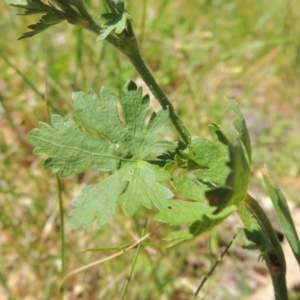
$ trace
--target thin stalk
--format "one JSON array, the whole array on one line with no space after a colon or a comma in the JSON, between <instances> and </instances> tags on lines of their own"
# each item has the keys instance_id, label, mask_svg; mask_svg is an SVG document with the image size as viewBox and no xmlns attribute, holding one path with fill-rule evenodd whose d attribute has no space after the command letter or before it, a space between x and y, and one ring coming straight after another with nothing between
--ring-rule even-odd
<instances>
[{"instance_id":1,"label":"thin stalk","mask_svg":"<svg viewBox=\"0 0 300 300\"><path fill-rule=\"evenodd\" d=\"M140 33L139 38L139 42L140 46L142 45L144 36L146 20L147 20L147 11L146 7L147 9L148 0L143 0L142 9L141 18Z\"/></svg>"},{"instance_id":2,"label":"thin stalk","mask_svg":"<svg viewBox=\"0 0 300 300\"><path fill-rule=\"evenodd\" d=\"M64 220L64 211L62 197L61 185L59 177L58 173L57 175L56 173L57 189L59 203L59 207L60 225L60 230L61 250L61 263L62 261L60 276L61 280L65 277L66 269L65 261L66 255L65 239ZM61 300L63 299L64 289L64 285L61 285L60 288L59 293L59 297Z\"/></svg>"},{"instance_id":3,"label":"thin stalk","mask_svg":"<svg viewBox=\"0 0 300 300\"><path fill-rule=\"evenodd\" d=\"M76 27L76 63L77 71L75 74L75 81L78 86L83 84L85 83L84 78L85 80L85 67L84 69L85 64L83 62L83 29L82 27L78 27L77 29Z\"/></svg>"},{"instance_id":4,"label":"thin stalk","mask_svg":"<svg viewBox=\"0 0 300 300\"><path fill-rule=\"evenodd\" d=\"M140 239L132 245L110 256L91 263L84 266L76 269L72 271L61 280L60 285L61 286L64 284L65 280L72 276L88 269L92 267L105 262L121 255L130 250L134 248L140 243L141 243L145 240L159 228L161 227L159 226L158 226L150 232L145 235Z\"/></svg>"},{"instance_id":5,"label":"thin stalk","mask_svg":"<svg viewBox=\"0 0 300 300\"><path fill-rule=\"evenodd\" d=\"M149 274L148 278L150 278L150 276L153 276L156 288L158 289L160 294L163 294L164 292L163 284L164 283L160 282L160 272L158 267L160 263L160 261L155 259L153 261L153 258L151 254L147 251L144 252L148 260L150 265L152 266L151 270L151 274ZM135 227L138 233L140 230L140 226L139 222L136 217L133 218L135 226ZM153 242L151 245L149 242L143 242L143 245L141 246L147 247L145 246L149 245L153 246ZM156 250L161 251L162 251L162 249L158 247L159 249ZM144 234L142 231L141 235ZM148 216L147 214L147 218L148 220Z\"/></svg>"},{"instance_id":6,"label":"thin stalk","mask_svg":"<svg viewBox=\"0 0 300 300\"><path fill-rule=\"evenodd\" d=\"M52 281L53 275L55 271L55 258L52 262L52 263L49 268L49 270L46 281L44 285L43 295L41 299L42 300L46 300L50 298L52 285L53 283Z\"/></svg>"},{"instance_id":7,"label":"thin stalk","mask_svg":"<svg viewBox=\"0 0 300 300\"><path fill-rule=\"evenodd\" d=\"M263 256L268 268L272 281L276 300L288 300L288 295L285 276L286 272L286 266L284 254L282 248L275 231L272 225L267 216L261 207L255 199L248 194L244 202L246 206L255 217L256 218L264 233L269 239L271 247L271 251L266 251L266 253L262 253Z\"/></svg>"},{"instance_id":8,"label":"thin stalk","mask_svg":"<svg viewBox=\"0 0 300 300\"><path fill-rule=\"evenodd\" d=\"M128 276L124 287L122 292L121 299L122 300L126 299L125 298L126 292L133 274L133 273L137 260L141 247L142 243L139 243L137 248L133 262L131 268L130 272ZM144 227L142 231L142 236L141 234L142 238L144 235L147 222L147 219L146 219Z\"/></svg>"},{"instance_id":9,"label":"thin stalk","mask_svg":"<svg viewBox=\"0 0 300 300\"><path fill-rule=\"evenodd\" d=\"M228 251L233 242L236 237L237 234L235 234L231 241L228 243L221 255L217 260L208 273L202 280L200 284L191 299L191 300L195 300L198 294L205 283L208 279L213 273L218 265L220 263L224 256Z\"/></svg>"},{"instance_id":10,"label":"thin stalk","mask_svg":"<svg viewBox=\"0 0 300 300\"><path fill-rule=\"evenodd\" d=\"M135 51L137 52L126 54L137 71L151 91L160 104L164 109L167 108L169 109L169 117L177 131L180 135L183 140L186 144L190 144L191 138L190 134L180 118L169 100L160 87L157 83L143 59L139 51Z\"/></svg>"},{"instance_id":11,"label":"thin stalk","mask_svg":"<svg viewBox=\"0 0 300 300\"><path fill-rule=\"evenodd\" d=\"M44 100L44 95L40 92L35 84L26 76L24 72L23 72L15 65L9 61L5 55L1 52L0 53L0 57L2 57L6 64L14 70L23 80L36 94L41 100Z\"/></svg>"},{"instance_id":12,"label":"thin stalk","mask_svg":"<svg viewBox=\"0 0 300 300\"><path fill-rule=\"evenodd\" d=\"M126 45L124 53L129 59L137 71L151 91L162 107L164 109L169 108L169 117L177 131L180 135L183 140L186 144L190 144L191 140L190 134L181 119L178 115L173 106L163 91L154 78L151 72L144 61L139 49L138 43L133 30L131 21L127 20L127 32L129 33L129 37L125 38L125 45Z\"/></svg>"}]
</instances>

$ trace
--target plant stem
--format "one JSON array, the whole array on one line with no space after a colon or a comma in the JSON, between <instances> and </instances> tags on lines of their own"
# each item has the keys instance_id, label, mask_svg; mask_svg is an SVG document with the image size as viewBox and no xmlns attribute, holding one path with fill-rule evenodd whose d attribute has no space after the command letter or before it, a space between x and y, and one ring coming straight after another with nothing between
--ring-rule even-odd
<instances>
[{"instance_id":1,"label":"plant stem","mask_svg":"<svg viewBox=\"0 0 300 300\"><path fill-rule=\"evenodd\" d=\"M189 144L191 140L190 134L180 118L176 112L173 106L169 100L155 80L147 66L144 61L139 51L137 51L128 55L127 56L137 71L151 91L155 97L164 109L167 108L169 109L169 115L170 119L183 140L187 144Z\"/></svg>"},{"instance_id":2,"label":"plant stem","mask_svg":"<svg viewBox=\"0 0 300 300\"><path fill-rule=\"evenodd\" d=\"M228 251L230 247L234 241L237 235L238 234L235 234L231 241L228 243L221 255L217 260L210 270L207 275L205 275L197 289L191 299L191 300L195 300L201 289L210 276L212 275L218 265L222 260L225 255Z\"/></svg>"},{"instance_id":3,"label":"plant stem","mask_svg":"<svg viewBox=\"0 0 300 300\"><path fill-rule=\"evenodd\" d=\"M264 234L268 237L271 247L270 251L263 252L262 254L267 265L269 272L271 276L275 294L275 300L288 300L288 295L285 276L286 272L286 266L284 254L280 243L270 221L265 213L261 207L255 199L248 194L244 202L247 207L257 220L262 229Z\"/></svg>"},{"instance_id":4,"label":"plant stem","mask_svg":"<svg viewBox=\"0 0 300 300\"><path fill-rule=\"evenodd\" d=\"M123 300L125 299L125 297L127 290L128 287L131 279L133 275L134 270L137 260L141 247L142 243L139 243L135 254L134 258L129 275L128 274L127 280L123 289L122 294L120 299ZM146 218L144 227L142 231L142 235L141 237L145 236L144 235L147 223L147 219Z\"/></svg>"},{"instance_id":5,"label":"plant stem","mask_svg":"<svg viewBox=\"0 0 300 300\"><path fill-rule=\"evenodd\" d=\"M65 240L64 221L64 211L62 197L61 185L59 177L58 173L57 175L56 173L57 189L59 203L59 207L60 225L60 230L61 250L61 271L60 276L62 280L65 276L66 267L65 266ZM63 299L64 290L64 286L62 285L60 288L59 293L60 299Z\"/></svg>"}]
</instances>

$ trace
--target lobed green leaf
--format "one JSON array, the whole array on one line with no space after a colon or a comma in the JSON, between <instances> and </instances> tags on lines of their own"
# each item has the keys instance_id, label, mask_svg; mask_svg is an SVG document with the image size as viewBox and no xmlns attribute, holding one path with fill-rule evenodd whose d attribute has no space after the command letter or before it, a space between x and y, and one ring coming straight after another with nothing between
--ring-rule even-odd
<instances>
[{"instance_id":1,"label":"lobed green leaf","mask_svg":"<svg viewBox=\"0 0 300 300\"><path fill-rule=\"evenodd\" d=\"M160 209L162 209L167 206L167 200L173 196L172 192L157 182L161 178L166 179L167 172L164 171L146 162L136 162L125 164L112 175L103 181L95 185L84 188L82 194L76 197L72 200L72 204L77 207L71 214L71 228L87 227L95 217L97 220L97 225L101 226L107 223L110 217L112 217L115 213L116 204L121 204L125 212L129 215L133 215L143 206L149 209L154 205ZM162 177L161 171L164 173Z\"/></svg>"},{"instance_id":2,"label":"lobed green leaf","mask_svg":"<svg viewBox=\"0 0 300 300\"><path fill-rule=\"evenodd\" d=\"M123 194L118 200L118 204L121 204L124 210L128 215L132 216L143 206L149 209L151 208L153 203L159 210L166 208L168 203L167 200L173 197L173 193L168 189L157 182L161 179L166 180L164 179L169 178L169 173L159 168L158 166L152 165L144 161L140 161L135 163L129 164L123 167L121 171L124 177L128 182L128 186Z\"/></svg>"},{"instance_id":3,"label":"lobed green leaf","mask_svg":"<svg viewBox=\"0 0 300 300\"><path fill-rule=\"evenodd\" d=\"M157 136L169 128L166 124L168 120L168 110L162 110L157 113L152 113L150 120L146 122L149 112L149 96L142 96L142 91L132 82L128 82L119 94L114 93L103 87L100 93L100 98L93 90L87 93L77 92L73 94L73 105L78 124L71 118L64 118L58 115L52 115L52 126L41 122L38 128L31 131L29 137L35 148L35 154L49 156L44 163L45 167L53 173L60 172L64 176L89 170L112 171L112 175L97 185L85 188L80 196L74 198L72 204L78 207L71 213L71 228L87 227L95 217L99 226L105 224L114 213L116 204L120 204L128 215L134 215L142 205L149 209L154 205L159 209L167 208L167 200L173 197L173 193L158 182L169 179L169 173L157 166L144 161L147 157L175 149L178 144L167 141L157 141ZM118 99L123 110L124 119L120 117L118 110Z\"/></svg>"},{"instance_id":4,"label":"lobed green leaf","mask_svg":"<svg viewBox=\"0 0 300 300\"><path fill-rule=\"evenodd\" d=\"M51 11L51 7L48 5L39 0L6 0L6 3L12 6L24 9L25 11L23 15L37 14L44 13L49 13L47 12Z\"/></svg>"},{"instance_id":5,"label":"lobed green leaf","mask_svg":"<svg viewBox=\"0 0 300 300\"><path fill-rule=\"evenodd\" d=\"M152 113L151 117L147 125L144 124L149 113L149 99L148 95L142 96L142 90L131 83L127 83L123 91L119 92L118 97L124 113L124 122L122 122L118 114L117 95L104 87L101 89L100 98L93 90L87 93L81 92L77 92L73 94L73 104L75 111L75 116L81 121L83 125L98 132L111 142L117 145L129 157L133 159L142 159L151 154L159 154L165 151L173 150L177 147L176 143L168 141L156 141L157 136L168 129L167 123L169 114L168 110L162 110L157 113Z\"/></svg>"},{"instance_id":6,"label":"lobed green leaf","mask_svg":"<svg viewBox=\"0 0 300 300\"><path fill-rule=\"evenodd\" d=\"M119 171L115 173L103 181L95 185L89 186L83 189L82 194L74 198L71 203L72 205L78 207L71 212L70 228L74 229L75 228L82 227L86 228L96 217L98 227L107 223L111 217L115 215L116 206L116 202L119 197L126 186L126 181L122 179L122 175Z\"/></svg>"},{"instance_id":7,"label":"lobed green leaf","mask_svg":"<svg viewBox=\"0 0 300 300\"><path fill-rule=\"evenodd\" d=\"M67 1L61 0L54 0L50 1L46 4L39 0L6 0L7 3L12 6L17 7L24 9L24 13L20 15L43 14L40 19L36 24L32 24L27 27L32 30L25 33L18 39L22 39L34 36L44 30L65 20L71 24L78 25L85 28L90 28L89 19L87 19L84 0L71 0Z\"/></svg>"},{"instance_id":8,"label":"lobed green leaf","mask_svg":"<svg viewBox=\"0 0 300 300\"><path fill-rule=\"evenodd\" d=\"M204 188L200 186L195 182L190 179L186 176L182 176L181 178L173 178L172 182L178 193L188 198L193 200L207 203L207 201L204 194L205 190Z\"/></svg>"},{"instance_id":9,"label":"lobed green leaf","mask_svg":"<svg viewBox=\"0 0 300 300\"><path fill-rule=\"evenodd\" d=\"M43 122L39 122L39 128L33 130L29 133L29 137L33 145L36 146L34 153L38 155L49 155L50 157L44 163L45 168L50 170L53 173L62 172L62 176L67 176L74 172L75 173L80 173L86 170L101 170L105 171L114 170L118 168L120 160L120 150L114 145L110 144L83 131L72 119L68 118L65 119L58 115L53 115L52 118L53 127Z\"/></svg>"},{"instance_id":10,"label":"lobed green leaf","mask_svg":"<svg viewBox=\"0 0 300 300\"><path fill-rule=\"evenodd\" d=\"M207 184L224 185L229 174L230 170L227 164L229 160L228 155L228 149L219 147L214 143L204 138L200 137L194 137L192 140L192 148L194 151L194 155L193 159L201 168L194 172L197 179L202 183Z\"/></svg>"}]
</instances>

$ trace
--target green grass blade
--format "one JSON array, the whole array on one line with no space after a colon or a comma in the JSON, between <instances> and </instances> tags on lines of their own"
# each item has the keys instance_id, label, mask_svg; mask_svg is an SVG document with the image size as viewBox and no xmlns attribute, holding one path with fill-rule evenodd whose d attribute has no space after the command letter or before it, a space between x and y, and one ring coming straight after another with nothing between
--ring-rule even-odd
<instances>
[{"instance_id":1,"label":"green grass blade","mask_svg":"<svg viewBox=\"0 0 300 300\"><path fill-rule=\"evenodd\" d=\"M124 300L125 298L126 293L130 282L132 278L133 274L136 264L140 251L141 247L142 244L140 242L137 247L137 249L132 264L129 275L128 274L127 280L124 286L121 297L121 300ZM147 223L147 218L145 221L144 227L142 231L142 238L145 234L145 231Z\"/></svg>"},{"instance_id":2,"label":"green grass blade","mask_svg":"<svg viewBox=\"0 0 300 300\"><path fill-rule=\"evenodd\" d=\"M234 241L237 235L238 234L235 234L231 241L228 243L221 255L217 260L210 270L207 275L205 275L197 289L191 299L191 300L195 300L201 289L210 276L212 275L218 265L222 260L225 255L228 251L230 247Z\"/></svg>"},{"instance_id":3,"label":"green grass blade","mask_svg":"<svg viewBox=\"0 0 300 300\"><path fill-rule=\"evenodd\" d=\"M62 280L65 277L66 269L66 245L65 240L64 211L63 203L62 198L62 192L60 179L58 174L56 174L57 187L57 191L59 204L60 226L60 237L61 247L60 251L61 261L62 262L60 276ZM61 286L60 290L59 291L59 299L63 300L64 290L64 286Z\"/></svg>"},{"instance_id":4,"label":"green grass blade","mask_svg":"<svg viewBox=\"0 0 300 300\"><path fill-rule=\"evenodd\" d=\"M4 60L6 64L14 70L22 79L36 94L41 100L44 100L45 97L44 96L38 89L37 85L26 76L26 74L19 69L15 64L11 63L11 61L7 59L7 58L1 51L0 53L0 57Z\"/></svg>"},{"instance_id":5,"label":"green grass blade","mask_svg":"<svg viewBox=\"0 0 300 300\"><path fill-rule=\"evenodd\" d=\"M288 241L296 259L300 267L300 244L299 240L291 214L285 198L278 187L274 186L271 182L266 172L263 172L264 181L271 199L278 218L281 225L283 229L285 235Z\"/></svg>"}]
</instances>

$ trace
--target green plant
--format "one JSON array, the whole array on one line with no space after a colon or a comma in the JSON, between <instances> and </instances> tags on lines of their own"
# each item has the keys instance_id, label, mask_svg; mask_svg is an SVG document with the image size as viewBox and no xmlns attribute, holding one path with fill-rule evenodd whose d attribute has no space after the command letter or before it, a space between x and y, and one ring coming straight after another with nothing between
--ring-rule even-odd
<instances>
[{"instance_id":1,"label":"green plant","mask_svg":"<svg viewBox=\"0 0 300 300\"><path fill-rule=\"evenodd\" d=\"M213 142L198 136L192 138L170 102L156 82L142 59L133 30L131 16L127 13L125 1L105 1L109 12L102 15L105 24L100 25L94 21L82 0L67 1L57 0L46 4L40 1L14 1L8 0L9 4L25 9L25 14L40 13L44 14L38 23L30 26L31 31L24 34L21 38L30 37L64 20L96 33L99 40L106 40L126 55L162 106L162 110L157 113L152 113L148 122L149 108L149 99L132 81L128 81L118 95L103 87L99 95L92 91L87 93L77 92L73 94L73 105L75 119L52 115L52 126L40 122L40 127L32 131L29 136L36 149L35 154L50 156L43 165L53 173L61 172L62 176L89 170L111 171L109 177L97 184L86 188L72 202L76 208L71 214L71 227L86 227L96 218L98 225L104 225L115 213L116 205L120 204L128 215L134 215L142 205L150 209L153 203L159 211L156 220L175 226L187 224L187 229L173 232L166 237L172 245L185 241L213 228L236 210L247 227L239 231L249 243L245 247L250 249L259 248L271 274L277 299L287 299L287 293L285 283L285 261L281 247L273 229L260 206L246 191L251 170L251 146L244 118L235 102L229 99L228 104L235 114L234 128L224 128L212 122L209 127ZM288 208L282 195L265 174L264 179L283 227L299 262L299 243ZM182 140L176 143L156 138L167 129L166 122L169 117ZM172 191L159 182L171 180L177 194L189 199L191 201L175 200ZM178 179L172 175L177 168L188 171ZM118 100L122 108L122 114L118 114Z\"/></svg>"}]
</instances>

